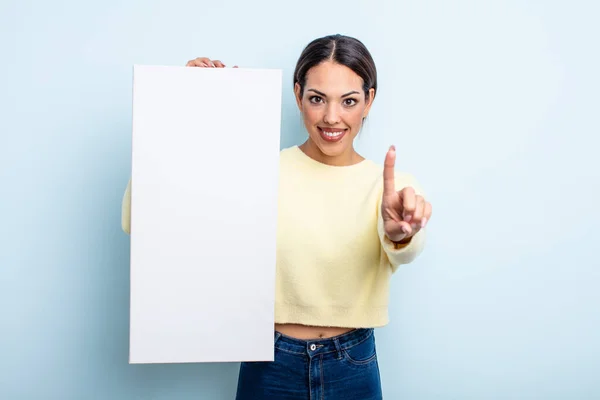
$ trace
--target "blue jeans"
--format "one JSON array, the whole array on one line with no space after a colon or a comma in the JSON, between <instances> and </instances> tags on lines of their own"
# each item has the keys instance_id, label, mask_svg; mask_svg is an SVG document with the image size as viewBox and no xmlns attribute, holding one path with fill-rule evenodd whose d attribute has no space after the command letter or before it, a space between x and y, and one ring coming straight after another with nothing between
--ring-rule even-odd
<instances>
[{"instance_id":1,"label":"blue jeans","mask_svg":"<svg viewBox=\"0 0 600 400\"><path fill-rule=\"evenodd\" d=\"M312 340L300 340L275 332L275 357L273 362L243 362L240 367L236 400L381 400L382 396L380 377L373 328L359 329L331 338Z\"/></svg>"}]
</instances>

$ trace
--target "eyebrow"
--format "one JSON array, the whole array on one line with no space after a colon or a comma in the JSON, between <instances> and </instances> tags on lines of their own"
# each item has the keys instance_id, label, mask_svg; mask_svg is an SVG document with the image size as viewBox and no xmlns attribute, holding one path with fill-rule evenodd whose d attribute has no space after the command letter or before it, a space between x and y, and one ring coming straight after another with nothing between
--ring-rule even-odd
<instances>
[{"instance_id":1,"label":"eyebrow","mask_svg":"<svg viewBox=\"0 0 600 400\"><path fill-rule=\"evenodd\" d=\"M308 91L310 91L314 92L323 97L327 97L326 94L323 93L315 89L308 89ZM351 91L341 96L342 98L345 97L349 96L353 94L360 94L359 92L355 91Z\"/></svg>"}]
</instances>

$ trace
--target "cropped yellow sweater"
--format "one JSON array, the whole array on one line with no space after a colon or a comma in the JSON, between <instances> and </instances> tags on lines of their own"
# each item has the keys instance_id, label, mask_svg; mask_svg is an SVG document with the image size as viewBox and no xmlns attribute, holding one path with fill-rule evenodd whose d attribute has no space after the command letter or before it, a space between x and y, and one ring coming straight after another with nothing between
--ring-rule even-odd
<instances>
[{"instance_id":1,"label":"cropped yellow sweater","mask_svg":"<svg viewBox=\"0 0 600 400\"><path fill-rule=\"evenodd\" d=\"M368 159L351 166L340 167L323 164L305 155L296 145L280 152L277 240L275 310L275 322L353 328L382 326L388 323L388 305L390 277L400 265L413 261L424 248L425 230L419 231L407 245L397 250L385 235L380 212L383 184L382 167ZM131 181L123 197L122 226L125 232L130 233L130 199ZM422 194L421 188L412 176L396 172L396 191L411 185L416 192Z\"/></svg>"}]
</instances>

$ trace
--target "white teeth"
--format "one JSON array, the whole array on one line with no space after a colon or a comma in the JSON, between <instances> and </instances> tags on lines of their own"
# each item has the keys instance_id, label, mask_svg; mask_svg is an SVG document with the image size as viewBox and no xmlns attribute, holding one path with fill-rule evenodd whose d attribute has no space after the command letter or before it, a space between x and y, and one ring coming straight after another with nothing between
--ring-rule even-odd
<instances>
[{"instance_id":1,"label":"white teeth","mask_svg":"<svg viewBox=\"0 0 600 400\"><path fill-rule=\"evenodd\" d=\"M331 137L335 137L340 136L343 132L344 131L330 132L322 131L324 132L326 136Z\"/></svg>"}]
</instances>

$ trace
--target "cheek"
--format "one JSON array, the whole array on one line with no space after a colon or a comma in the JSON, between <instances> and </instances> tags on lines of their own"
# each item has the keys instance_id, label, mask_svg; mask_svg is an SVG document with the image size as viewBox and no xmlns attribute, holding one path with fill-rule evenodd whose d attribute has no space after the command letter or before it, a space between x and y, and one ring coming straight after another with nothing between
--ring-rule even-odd
<instances>
[{"instance_id":1,"label":"cheek","mask_svg":"<svg viewBox=\"0 0 600 400\"><path fill-rule=\"evenodd\" d=\"M304 113L303 111L305 121L310 125L314 125L320 122L322 118L322 112L316 107L311 107L310 105L304 107Z\"/></svg>"},{"instance_id":2,"label":"cheek","mask_svg":"<svg viewBox=\"0 0 600 400\"><path fill-rule=\"evenodd\" d=\"M346 115L346 123L357 129L361 127L364 112L364 108L356 108L349 111Z\"/></svg>"}]
</instances>

